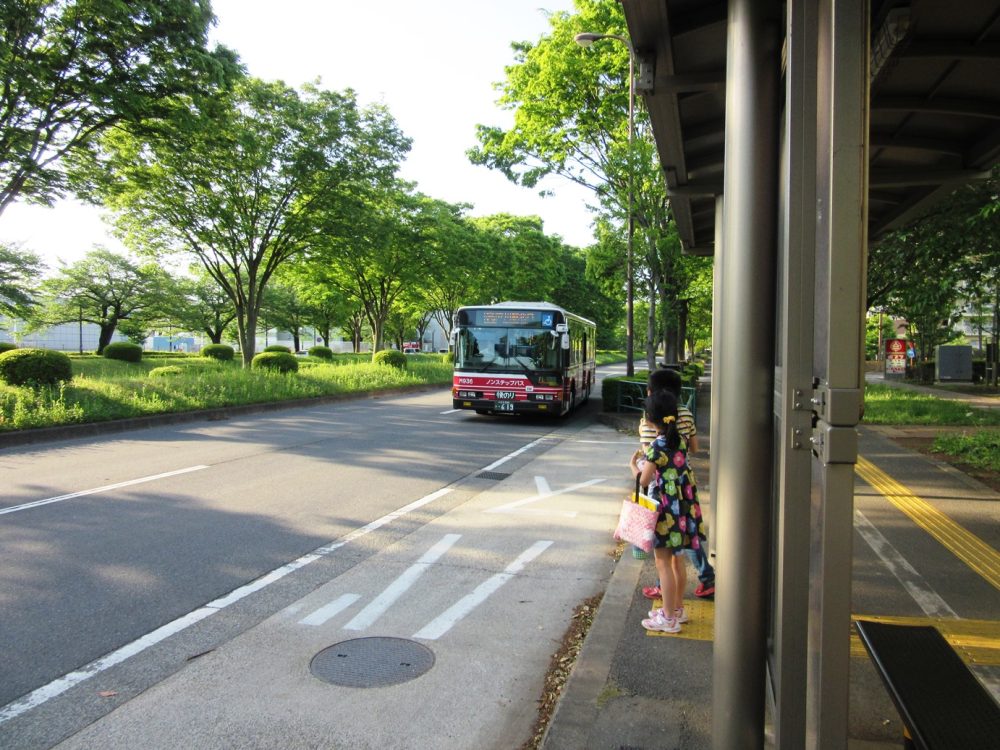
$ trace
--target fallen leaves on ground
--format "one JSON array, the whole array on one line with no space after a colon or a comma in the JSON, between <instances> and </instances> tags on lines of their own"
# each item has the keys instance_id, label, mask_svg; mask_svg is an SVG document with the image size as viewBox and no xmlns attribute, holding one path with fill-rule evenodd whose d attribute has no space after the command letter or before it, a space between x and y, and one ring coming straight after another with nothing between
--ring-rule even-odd
<instances>
[{"instance_id":1,"label":"fallen leaves on ground","mask_svg":"<svg viewBox=\"0 0 1000 750\"><path fill-rule=\"evenodd\" d=\"M548 726L560 697L581 649L603 595L602 593L586 600L574 610L571 622L562 639L559 649L551 656L548 670L545 677L542 697L538 701L538 715L532 730L532 737L522 746L521 750L537 750Z\"/></svg>"}]
</instances>

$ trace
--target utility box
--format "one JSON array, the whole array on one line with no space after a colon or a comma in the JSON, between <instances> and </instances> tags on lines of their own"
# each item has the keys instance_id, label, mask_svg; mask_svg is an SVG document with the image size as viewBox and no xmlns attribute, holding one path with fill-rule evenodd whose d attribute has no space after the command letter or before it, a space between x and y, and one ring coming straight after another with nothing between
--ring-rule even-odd
<instances>
[{"instance_id":1,"label":"utility box","mask_svg":"<svg viewBox=\"0 0 1000 750\"><path fill-rule=\"evenodd\" d=\"M942 345L936 347L935 364L935 380L950 382L972 382L973 378L972 359L972 347L965 345Z\"/></svg>"}]
</instances>

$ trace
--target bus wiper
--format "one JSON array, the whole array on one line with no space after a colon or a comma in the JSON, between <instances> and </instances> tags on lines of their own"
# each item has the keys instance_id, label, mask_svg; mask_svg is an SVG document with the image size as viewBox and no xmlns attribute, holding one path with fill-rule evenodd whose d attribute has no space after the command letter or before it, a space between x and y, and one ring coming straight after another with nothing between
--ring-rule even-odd
<instances>
[{"instance_id":1,"label":"bus wiper","mask_svg":"<svg viewBox=\"0 0 1000 750\"><path fill-rule=\"evenodd\" d=\"M490 361L485 364L485 366L478 372L486 372L492 365L496 364L496 360L490 360Z\"/></svg>"}]
</instances>

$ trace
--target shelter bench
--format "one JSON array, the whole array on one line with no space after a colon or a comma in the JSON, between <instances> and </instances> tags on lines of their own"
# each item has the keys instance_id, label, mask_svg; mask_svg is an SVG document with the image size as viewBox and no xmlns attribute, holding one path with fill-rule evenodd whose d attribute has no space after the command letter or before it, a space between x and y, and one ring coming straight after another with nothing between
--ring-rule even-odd
<instances>
[{"instance_id":1,"label":"shelter bench","mask_svg":"<svg viewBox=\"0 0 1000 750\"><path fill-rule=\"evenodd\" d=\"M1000 707L936 628L929 626L913 626L858 620L854 622L859 636L901 717L904 727L904 748L924 750L995 750L1000 747Z\"/></svg>"}]
</instances>

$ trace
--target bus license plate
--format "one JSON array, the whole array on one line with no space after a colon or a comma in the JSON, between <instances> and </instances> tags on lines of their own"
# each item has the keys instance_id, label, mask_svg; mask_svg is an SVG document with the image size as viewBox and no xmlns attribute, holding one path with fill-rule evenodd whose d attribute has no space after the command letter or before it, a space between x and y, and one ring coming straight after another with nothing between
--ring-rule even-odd
<instances>
[{"instance_id":1,"label":"bus license plate","mask_svg":"<svg viewBox=\"0 0 1000 750\"><path fill-rule=\"evenodd\" d=\"M502 400L508 400L513 401L515 398L515 392L511 391L495 391L495 399L499 401Z\"/></svg>"},{"instance_id":2,"label":"bus license plate","mask_svg":"<svg viewBox=\"0 0 1000 750\"><path fill-rule=\"evenodd\" d=\"M514 412L514 401L497 401L494 406L495 411L502 412Z\"/></svg>"}]
</instances>

